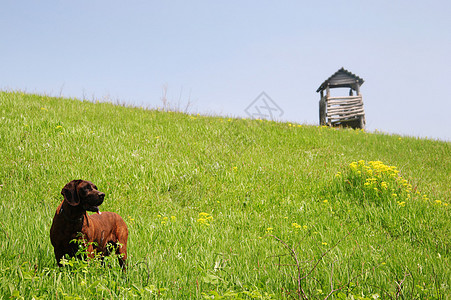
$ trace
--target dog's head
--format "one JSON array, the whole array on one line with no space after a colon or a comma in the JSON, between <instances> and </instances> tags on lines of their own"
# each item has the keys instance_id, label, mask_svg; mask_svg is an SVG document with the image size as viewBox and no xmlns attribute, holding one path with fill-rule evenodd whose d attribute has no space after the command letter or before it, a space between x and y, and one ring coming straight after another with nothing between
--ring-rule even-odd
<instances>
[{"instance_id":1,"label":"dog's head","mask_svg":"<svg viewBox=\"0 0 451 300\"><path fill-rule=\"evenodd\" d=\"M65 201L72 206L80 206L83 210L95 212L100 214L99 207L104 201L105 193L98 191L96 186L91 182L83 180L73 180L65 185L61 192L64 197L64 201Z\"/></svg>"}]
</instances>

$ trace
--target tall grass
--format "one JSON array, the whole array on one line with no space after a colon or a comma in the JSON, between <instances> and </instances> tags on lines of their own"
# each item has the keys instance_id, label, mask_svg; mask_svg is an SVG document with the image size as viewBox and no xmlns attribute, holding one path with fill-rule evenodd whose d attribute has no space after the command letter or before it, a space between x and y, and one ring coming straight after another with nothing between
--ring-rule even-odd
<instances>
[{"instance_id":1,"label":"tall grass","mask_svg":"<svg viewBox=\"0 0 451 300\"><path fill-rule=\"evenodd\" d=\"M242 298L375 299L447 299L450 295L450 215L451 143L384 134L372 134L357 130L341 130L297 124L192 115L33 95L16 92L1 92L0 100L0 298L46 299L163 298L179 299L202 298ZM59 191L71 179L85 179L93 182L107 195L101 210L119 212L129 227L129 268L124 275L112 260L110 268L76 261L72 267L57 268L49 238L49 230L56 207L62 199ZM387 167L397 166L394 178L385 169L380 178L367 173L371 161Z\"/></svg>"}]
</instances>

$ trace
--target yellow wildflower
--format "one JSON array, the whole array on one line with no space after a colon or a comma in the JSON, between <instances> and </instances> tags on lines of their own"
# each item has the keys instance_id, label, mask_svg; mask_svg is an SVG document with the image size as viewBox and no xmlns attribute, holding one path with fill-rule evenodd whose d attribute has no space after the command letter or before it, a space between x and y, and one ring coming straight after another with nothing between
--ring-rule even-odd
<instances>
[{"instance_id":1,"label":"yellow wildflower","mask_svg":"<svg viewBox=\"0 0 451 300\"><path fill-rule=\"evenodd\" d=\"M296 223L292 223L292 227L296 228L297 229L301 229L302 227L302 226Z\"/></svg>"},{"instance_id":2,"label":"yellow wildflower","mask_svg":"<svg viewBox=\"0 0 451 300\"><path fill-rule=\"evenodd\" d=\"M208 222L209 220L213 220L213 217L208 213L202 212L200 213L199 214L199 219L196 221L199 223L207 226L211 226L210 225Z\"/></svg>"},{"instance_id":3,"label":"yellow wildflower","mask_svg":"<svg viewBox=\"0 0 451 300\"><path fill-rule=\"evenodd\" d=\"M207 219L201 218L200 218L196 221L199 223L203 225L210 226L210 225L207 221Z\"/></svg>"}]
</instances>

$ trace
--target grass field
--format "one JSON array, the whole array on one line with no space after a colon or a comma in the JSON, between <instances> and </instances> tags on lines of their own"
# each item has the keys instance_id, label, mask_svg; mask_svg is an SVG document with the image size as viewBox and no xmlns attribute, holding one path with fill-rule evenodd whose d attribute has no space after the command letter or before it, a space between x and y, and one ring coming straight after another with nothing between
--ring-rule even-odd
<instances>
[{"instance_id":1,"label":"grass field","mask_svg":"<svg viewBox=\"0 0 451 300\"><path fill-rule=\"evenodd\" d=\"M451 143L353 130L339 130L322 127L265 121L191 115L26 94L18 92L0 92L0 299L154 299L285 299L450 299L450 215ZM62 201L61 188L73 178L93 181L107 196L100 210L118 212L129 226L128 271L124 274L113 259L103 266L96 261L68 261L68 267L57 267L49 237L49 229L57 206Z\"/></svg>"}]
</instances>

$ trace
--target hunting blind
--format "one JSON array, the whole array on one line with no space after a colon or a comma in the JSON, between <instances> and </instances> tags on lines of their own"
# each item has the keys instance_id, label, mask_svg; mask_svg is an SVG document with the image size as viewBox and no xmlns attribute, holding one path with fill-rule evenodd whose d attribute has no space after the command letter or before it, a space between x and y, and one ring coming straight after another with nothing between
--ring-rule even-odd
<instances>
[{"instance_id":1,"label":"hunting blind","mask_svg":"<svg viewBox=\"0 0 451 300\"><path fill-rule=\"evenodd\" d=\"M362 97L360 91L360 87L364 82L364 80L356 75L342 68L341 68L322 83L316 92L320 92L319 112L320 120L320 125L337 126L357 128L363 129L366 123ZM331 97L330 90L334 88L349 88L349 96Z\"/></svg>"}]
</instances>

